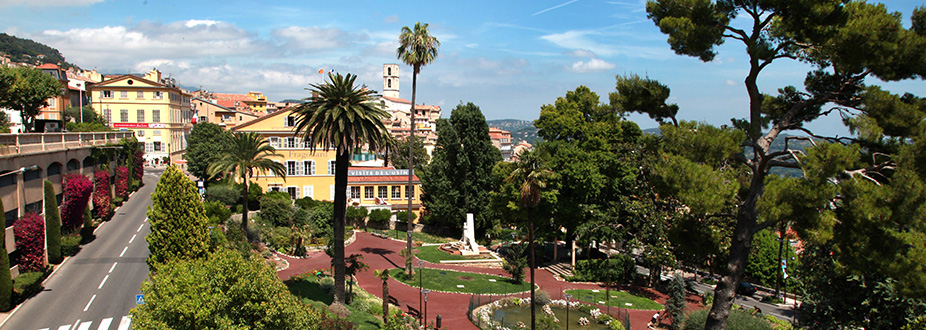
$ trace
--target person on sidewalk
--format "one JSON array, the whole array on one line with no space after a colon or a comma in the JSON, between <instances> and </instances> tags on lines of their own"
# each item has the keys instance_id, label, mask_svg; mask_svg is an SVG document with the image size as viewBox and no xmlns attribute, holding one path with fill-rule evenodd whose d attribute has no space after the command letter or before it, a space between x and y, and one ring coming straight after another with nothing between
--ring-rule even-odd
<instances>
[{"instance_id":1,"label":"person on sidewalk","mask_svg":"<svg viewBox=\"0 0 926 330\"><path fill-rule=\"evenodd\" d=\"M654 328L659 325L658 320L660 315L658 312L654 314L651 320L647 325L648 328L656 329Z\"/></svg>"}]
</instances>

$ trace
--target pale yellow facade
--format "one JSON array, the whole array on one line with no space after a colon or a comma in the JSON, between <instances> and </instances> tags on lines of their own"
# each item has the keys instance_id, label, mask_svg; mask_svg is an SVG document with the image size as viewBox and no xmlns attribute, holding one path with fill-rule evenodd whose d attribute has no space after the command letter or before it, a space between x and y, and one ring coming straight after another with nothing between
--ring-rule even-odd
<instances>
[{"instance_id":1,"label":"pale yellow facade","mask_svg":"<svg viewBox=\"0 0 926 330\"><path fill-rule=\"evenodd\" d=\"M94 110L101 115L109 126L118 130L131 130L145 147L145 158L150 159L168 157L173 161L180 160L187 145L187 139L192 127L191 95L178 88L162 83L160 72L153 70L146 74L144 78L133 75L124 75L95 84L90 86L91 104Z\"/></svg>"},{"instance_id":2,"label":"pale yellow facade","mask_svg":"<svg viewBox=\"0 0 926 330\"><path fill-rule=\"evenodd\" d=\"M256 132L266 139L281 157L275 157L275 161L279 161L287 171L286 179L267 173L257 173L253 180L265 191L286 191L294 198L310 197L316 200L333 201L336 192L334 187L335 149L317 149L313 151L298 137L294 135L296 118L292 116L292 111L287 109L264 116L235 128L234 132ZM349 204L373 208L390 208L395 211L407 209L407 171L377 167L351 167L347 191L343 192L347 195ZM413 188L413 212L420 213L420 183L416 178Z\"/></svg>"}]
</instances>

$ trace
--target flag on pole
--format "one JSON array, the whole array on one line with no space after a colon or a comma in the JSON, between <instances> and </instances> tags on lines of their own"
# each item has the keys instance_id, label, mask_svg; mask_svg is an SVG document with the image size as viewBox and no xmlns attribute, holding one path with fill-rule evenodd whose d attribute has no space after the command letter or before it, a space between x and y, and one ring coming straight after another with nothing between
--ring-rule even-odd
<instances>
[{"instance_id":1,"label":"flag on pole","mask_svg":"<svg viewBox=\"0 0 926 330\"><path fill-rule=\"evenodd\" d=\"M318 72L318 74L322 74L324 73L324 69L319 69Z\"/></svg>"}]
</instances>

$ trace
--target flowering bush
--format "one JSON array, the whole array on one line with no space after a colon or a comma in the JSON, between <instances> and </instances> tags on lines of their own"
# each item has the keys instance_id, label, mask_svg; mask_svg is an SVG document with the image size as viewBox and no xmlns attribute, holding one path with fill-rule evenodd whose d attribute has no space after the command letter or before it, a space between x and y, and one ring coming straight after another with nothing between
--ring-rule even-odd
<instances>
[{"instance_id":1,"label":"flowering bush","mask_svg":"<svg viewBox=\"0 0 926 330\"><path fill-rule=\"evenodd\" d=\"M142 179L144 167L144 151L139 150L134 153L132 161L133 161L133 171L132 175L136 181L140 181Z\"/></svg>"},{"instance_id":2,"label":"flowering bush","mask_svg":"<svg viewBox=\"0 0 926 330\"><path fill-rule=\"evenodd\" d=\"M94 183L93 200L94 210L97 217L103 220L107 220L112 216L111 201L112 197L110 191L111 191L108 171L102 170L97 170L94 174Z\"/></svg>"},{"instance_id":3,"label":"flowering bush","mask_svg":"<svg viewBox=\"0 0 926 330\"><path fill-rule=\"evenodd\" d=\"M14 233L16 240L16 247L20 254L17 260L21 272L38 271L42 270L44 266L44 248L45 244L44 237L45 232L44 225L44 220L40 215L33 213L28 213L14 223Z\"/></svg>"},{"instance_id":4,"label":"flowering bush","mask_svg":"<svg viewBox=\"0 0 926 330\"><path fill-rule=\"evenodd\" d=\"M93 190L93 183L85 176L78 174L66 174L63 179L64 181L64 201L61 208L62 224L68 230L73 230L81 226L83 222L83 215Z\"/></svg>"},{"instance_id":5,"label":"flowering bush","mask_svg":"<svg viewBox=\"0 0 926 330\"><path fill-rule=\"evenodd\" d=\"M128 180L129 178L128 168L124 166L118 166L115 170L115 195L123 200L127 199L129 194Z\"/></svg>"}]
</instances>

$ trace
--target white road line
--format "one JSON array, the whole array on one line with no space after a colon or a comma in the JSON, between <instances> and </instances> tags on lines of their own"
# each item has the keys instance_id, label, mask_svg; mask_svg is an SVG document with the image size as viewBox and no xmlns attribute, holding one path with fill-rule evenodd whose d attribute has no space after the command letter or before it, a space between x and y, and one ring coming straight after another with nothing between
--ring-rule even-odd
<instances>
[{"instance_id":1,"label":"white road line","mask_svg":"<svg viewBox=\"0 0 926 330\"><path fill-rule=\"evenodd\" d=\"M102 320L99 327L98 326L98 330L108 330L111 324L113 319L111 318L107 318Z\"/></svg>"},{"instance_id":2,"label":"white road line","mask_svg":"<svg viewBox=\"0 0 926 330\"><path fill-rule=\"evenodd\" d=\"M127 316L123 316L119 325L118 330L128 330L131 323L131 319Z\"/></svg>"},{"instance_id":3,"label":"white road line","mask_svg":"<svg viewBox=\"0 0 926 330\"><path fill-rule=\"evenodd\" d=\"M127 246L121 251L123 252L121 252L119 257L123 257L125 252L126 252L127 248Z\"/></svg>"},{"instance_id":4,"label":"white road line","mask_svg":"<svg viewBox=\"0 0 926 330\"><path fill-rule=\"evenodd\" d=\"M111 267L109 271L109 273L113 273L112 272L117 264L117 262L114 262L114 263Z\"/></svg>"},{"instance_id":5,"label":"white road line","mask_svg":"<svg viewBox=\"0 0 926 330\"><path fill-rule=\"evenodd\" d=\"M141 232L139 231L143 228L144 224L141 224L137 230L137 232Z\"/></svg>"},{"instance_id":6,"label":"white road line","mask_svg":"<svg viewBox=\"0 0 926 330\"><path fill-rule=\"evenodd\" d=\"M89 308L96 296L97 295L93 295L90 300L87 304L83 310L84 312L88 311Z\"/></svg>"},{"instance_id":7,"label":"white road line","mask_svg":"<svg viewBox=\"0 0 926 330\"><path fill-rule=\"evenodd\" d=\"M129 242L129 244L133 243L134 239L136 238L137 234L133 235Z\"/></svg>"},{"instance_id":8,"label":"white road line","mask_svg":"<svg viewBox=\"0 0 926 330\"><path fill-rule=\"evenodd\" d=\"M48 328L41 328L43 329L38 329L41 330L51 330Z\"/></svg>"},{"instance_id":9,"label":"white road line","mask_svg":"<svg viewBox=\"0 0 926 330\"><path fill-rule=\"evenodd\" d=\"M148 222L148 218L146 217L144 221L144 222Z\"/></svg>"},{"instance_id":10,"label":"white road line","mask_svg":"<svg viewBox=\"0 0 926 330\"><path fill-rule=\"evenodd\" d=\"M92 323L92 321L88 321L88 322L81 323L78 329L76 330L89 330L90 327Z\"/></svg>"},{"instance_id":11,"label":"white road line","mask_svg":"<svg viewBox=\"0 0 926 330\"><path fill-rule=\"evenodd\" d=\"M103 285L104 285L107 280L109 276L110 275L106 275L98 287L98 289L101 289Z\"/></svg>"},{"instance_id":12,"label":"white road line","mask_svg":"<svg viewBox=\"0 0 926 330\"><path fill-rule=\"evenodd\" d=\"M63 325L58 328L58 330L68 330L72 327L69 325Z\"/></svg>"}]
</instances>

